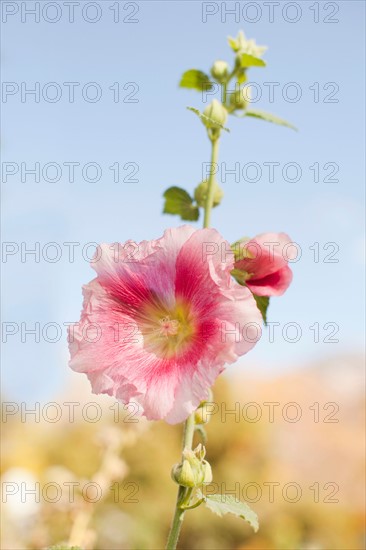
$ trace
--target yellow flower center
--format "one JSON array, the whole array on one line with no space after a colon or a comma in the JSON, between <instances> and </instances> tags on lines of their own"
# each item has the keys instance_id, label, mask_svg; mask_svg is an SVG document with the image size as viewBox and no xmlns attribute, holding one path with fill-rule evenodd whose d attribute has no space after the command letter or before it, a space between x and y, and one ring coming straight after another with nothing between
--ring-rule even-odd
<instances>
[{"instance_id":1,"label":"yellow flower center","mask_svg":"<svg viewBox=\"0 0 366 550\"><path fill-rule=\"evenodd\" d=\"M168 358L174 356L178 356L185 352L195 333L195 328L192 316L186 304L178 303L170 308L159 305L150 306L145 310L140 328L144 341L144 346L151 352L159 356Z\"/></svg>"}]
</instances>

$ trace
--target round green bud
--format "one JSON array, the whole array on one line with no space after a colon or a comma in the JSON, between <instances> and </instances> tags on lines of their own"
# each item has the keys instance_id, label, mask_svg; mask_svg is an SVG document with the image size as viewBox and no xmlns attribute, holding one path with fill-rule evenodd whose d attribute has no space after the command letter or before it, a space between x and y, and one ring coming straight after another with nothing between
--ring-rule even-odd
<instances>
[{"instance_id":1,"label":"round green bud","mask_svg":"<svg viewBox=\"0 0 366 550\"><path fill-rule=\"evenodd\" d=\"M221 83L225 82L229 74L229 66L227 62L226 61L218 60L213 65L211 69L211 74L215 80L216 79L219 83Z\"/></svg>"},{"instance_id":2,"label":"round green bud","mask_svg":"<svg viewBox=\"0 0 366 550\"><path fill-rule=\"evenodd\" d=\"M171 476L174 481L180 485L191 488L203 485L206 475L206 467L203 463L203 459L197 457L194 451L185 451L185 456L182 462L172 467Z\"/></svg>"},{"instance_id":3,"label":"round green bud","mask_svg":"<svg viewBox=\"0 0 366 550\"><path fill-rule=\"evenodd\" d=\"M203 181L197 187L194 192L194 197L197 203L201 207L205 207L207 198L208 187L209 183L207 179ZM213 198L213 208L220 204L224 194L223 190L219 186L215 179L213 185L214 189Z\"/></svg>"},{"instance_id":4,"label":"round green bud","mask_svg":"<svg viewBox=\"0 0 366 550\"><path fill-rule=\"evenodd\" d=\"M227 114L228 114L226 109L220 101L215 99L204 109L203 114L216 123L223 126L226 122L227 118ZM217 128L216 124L213 124L208 121L203 121L207 128Z\"/></svg>"},{"instance_id":5,"label":"round green bud","mask_svg":"<svg viewBox=\"0 0 366 550\"><path fill-rule=\"evenodd\" d=\"M188 460L183 460L183 462L179 464L174 465L171 472L171 476L174 481L180 485L191 488L196 486L196 476Z\"/></svg>"}]
</instances>

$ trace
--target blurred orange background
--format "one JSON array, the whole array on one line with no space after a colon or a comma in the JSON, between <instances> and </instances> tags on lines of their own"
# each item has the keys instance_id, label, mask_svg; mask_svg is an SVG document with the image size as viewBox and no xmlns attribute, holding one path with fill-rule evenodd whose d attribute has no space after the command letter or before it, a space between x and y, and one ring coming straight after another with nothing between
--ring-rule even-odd
<instances>
[{"instance_id":1,"label":"blurred orange background","mask_svg":"<svg viewBox=\"0 0 366 550\"><path fill-rule=\"evenodd\" d=\"M227 516L221 519L202 506L186 513L179 547L194 549L261 549L356 550L364 548L364 378L362 357L344 356L306 366L289 373L268 377L257 377L248 371L220 377L216 384L210 421L206 424L208 459L212 466L214 478L207 491L229 493L249 503L259 516L260 528L256 535L243 520ZM174 506L177 487L170 478L170 468L180 458L181 426L170 426L162 422L147 422L108 397L92 395L84 377L77 377L77 381L57 401L60 408L40 404L39 419L29 413L22 419L22 407L4 401L3 445L2 476L2 549L7 550L40 549L63 543L76 544L88 550L155 549L164 548ZM80 404L74 408L74 422L71 416L71 402Z\"/></svg>"}]
</instances>

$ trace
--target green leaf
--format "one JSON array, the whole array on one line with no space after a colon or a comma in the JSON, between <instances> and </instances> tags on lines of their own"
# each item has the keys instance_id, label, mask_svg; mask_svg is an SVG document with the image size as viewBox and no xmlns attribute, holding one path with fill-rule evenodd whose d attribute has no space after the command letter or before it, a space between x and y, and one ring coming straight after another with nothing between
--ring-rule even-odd
<instances>
[{"instance_id":1,"label":"green leaf","mask_svg":"<svg viewBox=\"0 0 366 550\"><path fill-rule=\"evenodd\" d=\"M213 88L213 84L210 80L209 76L201 71L194 69L192 69L185 72L182 76L179 86L184 88L195 89L201 92L210 90Z\"/></svg>"},{"instance_id":2,"label":"green leaf","mask_svg":"<svg viewBox=\"0 0 366 550\"><path fill-rule=\"evenodd\" d=\"M199 110L192 107L187 107L187 109L193 112L200 118L203 123L207 123L211 124L211 126L218 128L220 128L228 132L230 132L230 130L219 123L208 117L199 111Z\"/></svg>"},{"instance_id":3,"label":"green leaf","mask_svg":"<svg viewBox=\"0 0 366 550\"><path fill-rule=\"evenodd\" d=\"M198 207L194 204L194 200L184 189L177 187L171 187L164 192L165 203L163 213L166 213L180 216L182 220L197 221L199 217L199 211Z\"/></svg>"},{"instance_id":4,"label":"green leaf","mask_svg":"<svg viewBox=\"0 0 366 550\"><path fill-rule=\"evenodd\" d=\"M272 123L290 128L296 131L297 131L297 128L290 123L283 119L273 114L258 110L247 110L243 116L248 116L258 118Z\"/></svg>"},{"instance_id":5,"label":"green leaf","mask_svg":"<svg viewBox=\"0 0 366 550\"><path fill-rule=\"evenodd\" d=\"M228 513L230 513L247 521L257 533L259 526L257 514L244 502L239 502L231 495L222 494L210 495L204 495L201 493L198 498L204 498L206 507L210 509L214 513L221 517Z\"/></svg>"},{"instance_id":6,"label":"green leaf","mask_svg":"<svg viewBox=\"0 0 366 550\"><path fill-rule=\"evenodd\" d=\"M247 53L241 53L243 54L238 54L240 63L240 66L243 68L254 67L252 66L259 67L265 67L266 65L265 61L262 59L258 57L251 55Z\"/></svg>"},{"instance_id":7,"label":"green leaf","mask_svg":"<svg viewBox=\"0 0 366 550\"><path fill-rule=\"evenodd\" d=\"M261 313L263 318L264 324L267 325L267 311L269 304L269 297L263 296L258 296L254 294L253 295L253 296L257 304L257 306Z\"/></svg>"}]
</instances>

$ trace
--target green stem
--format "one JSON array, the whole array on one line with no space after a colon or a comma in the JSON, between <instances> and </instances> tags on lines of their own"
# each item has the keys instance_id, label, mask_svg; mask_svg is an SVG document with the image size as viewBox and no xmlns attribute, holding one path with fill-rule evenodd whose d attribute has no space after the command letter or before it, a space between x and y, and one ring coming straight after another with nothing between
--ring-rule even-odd
<instances>
[{"instance_id":1,"label":"green stem","mask_svg":"<svg viewBox=\"0 0 366 550\"><path fill-rule=\"evenodd\" d=\"M227 97L227 88L229 80L228 82L228 80L223 83L223 87L222 102L225 106L226 105Z\"/></svg>"},{"instance_id":2,"label":"green stem","mask_svg":"<svg viewBox=\"0 0 366 550\"><path fill-rule=\"evenodd\" d=\"M204 210L204 222L203 227L206 228L210 227L211 212L213 204L214 194L215 170L214 169L218 159L219 139L219 135L215 135L209 139L212 145L211 156L211 167L210 174L208 182L208 186L206 202Z\"/></svg>"},{"instance_id":3,"label":"green stem","mask_svg":"<svg viewBox=\"0 0 366 550\"><path fill-rule=\"evenodd\" d=\"M181 506L182 500L183 502L187 491L185 487L179 486L177 498L175 511L166 547L166 550L175 550L176 548L180 532L184 517L185 510ZM187 419L184 425L184 429L182 451L186 449L192 449L193 439L195 428L194 411Z\"/></svg>"},{"instance_id":4,"label":"green stem","mask_svg":"<svg viewBox=\"0 0 366 550\"><path fill-rule=\"evenodd\" d=\"M228 86L233 77L236 75L237 70L235 67L233 70L228 76L226 80L223 84L222 101L222 102L226 108L227 106L227 96Z\"/></svg>"},{"instance_id":5,"label":"green stem","mask_svg":"<svg viewBox=\"0 0 366 550\"><path fill-rule=\"evenodd\" d=\"M190 495L185 487L179 486L175 510L173 519L166 547L166 550L174 550L176 549L185 513L185 507L189 506ZM210 225L210 219L214 196L214 192L215 172L214 168L218 158L219 138L219 132L212 134L210 140L212 145L211 156L211 169L209 178L206 203L204 209L204 222L203 227L207 229ZM193 439L195 427L194 411L188 418L184 425L184 429L182 451L186 449L192 449ZM197 502L193 507L198 506Z\"/></svg>"}]
</instances>

